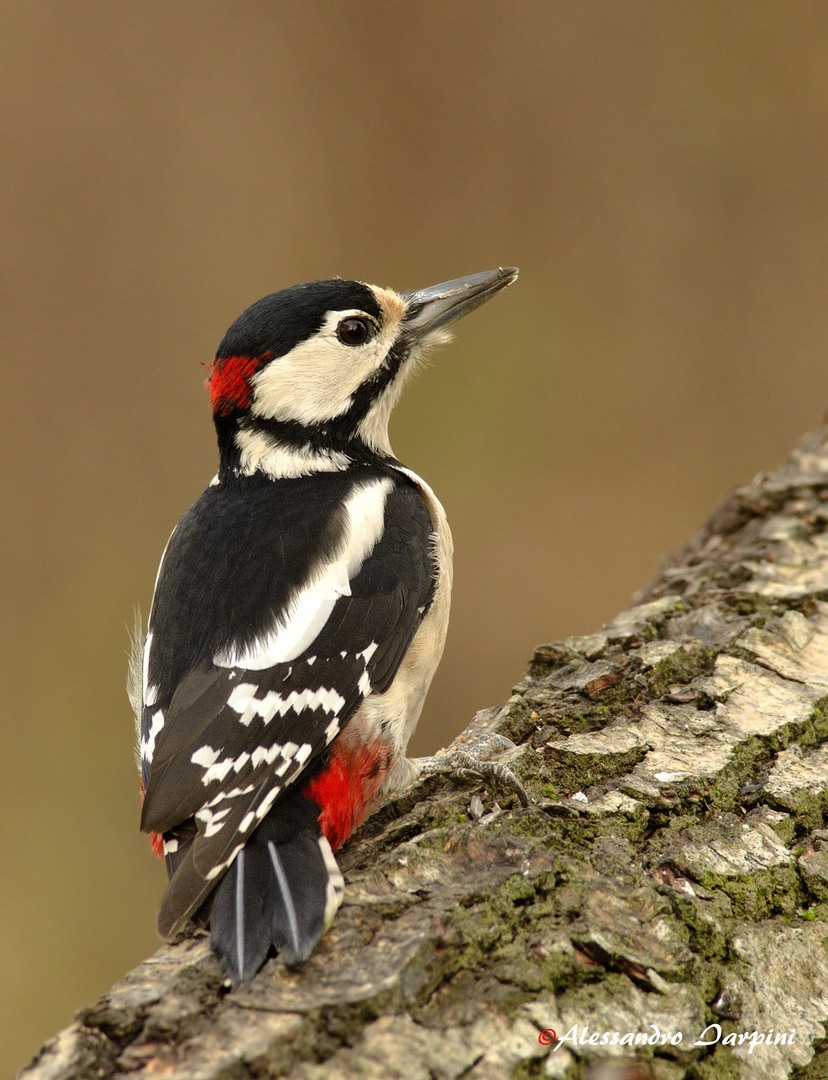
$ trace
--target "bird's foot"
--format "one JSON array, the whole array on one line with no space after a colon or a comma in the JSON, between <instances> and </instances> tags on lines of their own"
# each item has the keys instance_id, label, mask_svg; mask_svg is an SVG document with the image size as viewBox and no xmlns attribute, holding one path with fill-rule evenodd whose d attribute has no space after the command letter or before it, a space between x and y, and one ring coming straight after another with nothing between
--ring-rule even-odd
<instances>
[{"instance_id":1,"label":"bird's foot","mask_svg":"<svg viewBox=\"0 0 828 1080\"><path fill-rule=\"evenodd\" d=\"M431 757L415 759L415 763L420 766L420 776L424 777L448 773L466 778L482 778L504 787L516 794L522 805L526 807L529 803L529 797L521 782L508 766L498 761L485 760L461 750L454 750Z\"/></svg>"},{"instance_id":2,"label":"bird's foot","mask_svg":"<svg viewBox=\"0 0 828 1080\"><path fill-rule=\"evenodd\" d=\"M387 785L387 789L399 791L421 778L442 774L487 780L516 794L522 805L527 806L530 800L525 788L511 769L502 762L491 760L492 755L515 749L515 743L501 735L490 733L483 738L476 740L475 753L455 748L429 757L406 759L398 763Z\"/></svg>"}]
</instances>

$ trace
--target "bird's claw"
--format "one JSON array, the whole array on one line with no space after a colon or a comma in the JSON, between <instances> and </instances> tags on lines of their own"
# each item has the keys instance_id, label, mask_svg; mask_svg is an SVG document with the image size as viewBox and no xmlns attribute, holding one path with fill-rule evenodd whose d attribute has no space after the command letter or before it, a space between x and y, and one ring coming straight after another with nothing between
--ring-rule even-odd
<instances>
[{"instance_id":1,"label":"bird's claw","mask_svg":"<svg viewBox=\"0 0 828 1080\"><path fill-rule=\"evenodd\" d=\"M458 774L465 777L486 779L507 788L516 795L523 806L529 805L529 797L521 782L508 766L498 761L484 760L462 750L452 750L446 753L416 760L421 777L448 773L453 775Z\"/></svg>"}]
</instances>

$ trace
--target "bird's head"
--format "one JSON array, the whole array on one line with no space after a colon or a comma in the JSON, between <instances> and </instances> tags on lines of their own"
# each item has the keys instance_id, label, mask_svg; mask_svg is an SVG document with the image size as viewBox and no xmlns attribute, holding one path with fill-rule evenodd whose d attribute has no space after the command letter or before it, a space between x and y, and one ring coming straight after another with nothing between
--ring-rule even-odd
<instances>
[{"instance_id":1,"label":"bird's head","mask_svg":"<svg viewBox=\"0 0 828 1080\"><path fill-rule=\"evenodd\" d=\"M401 293L356 281L333 279L296 285L258 300L232 324L217 351L208 382L223 464L249 474L258 470L284 476L340 467L361 455L392 456L386 426L407 375L427 348L448 339L447 326L516 280L517 270L509 268L469 276L411 293Z\"/></svg>"}]
</instances>

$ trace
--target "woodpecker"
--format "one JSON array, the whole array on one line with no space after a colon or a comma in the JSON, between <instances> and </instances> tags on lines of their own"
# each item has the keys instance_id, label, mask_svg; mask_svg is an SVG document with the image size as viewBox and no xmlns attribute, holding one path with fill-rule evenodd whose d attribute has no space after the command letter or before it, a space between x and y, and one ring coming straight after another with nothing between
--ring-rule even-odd
<instances>
[{"instance_id":1,"label":"woodpecker","mask_svg":"<svg viewBox=\"0 0 828 1080\"><path fill-rule=\"evenodd\" d=\"M191 922L210 928L212 947L233 986L250 979L273 952L290 966L307 960L341 902L345 885L333 853L362 821L380 793L406 786L419 772L405 752L442 652L447 628L452 574L452 540L444 511L428 484L394 458L386 427L404 382L427 348L448 339L447 326L516 280L517 269L497 269L406 294L341 278L295 285L255 302L231 326L216 352L208 382L219 451L218 474L177 525L161 559L140 663L139 751L143 796L141 824L165 859L169 880L157 917L160 934L173 939Z\"/></svg>"}]
</instances>

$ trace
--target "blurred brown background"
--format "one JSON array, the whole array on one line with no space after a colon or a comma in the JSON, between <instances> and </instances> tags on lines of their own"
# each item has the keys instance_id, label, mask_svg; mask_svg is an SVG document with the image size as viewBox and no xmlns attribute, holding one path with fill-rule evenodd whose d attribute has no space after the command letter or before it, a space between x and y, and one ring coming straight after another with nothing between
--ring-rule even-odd
<instances>
[{"instance_id":1,"label":"blurred brown background","mask_svg":"<svg viewBox=\"0 0 828 1080\"><path fill-rule=\"evenodd\" d=\"M392 427L395 450L440 493L454 526L458 563L452 637L413 749L421 753L447 742L479 707L504 702L536 642L594 630L621 609L733 485L779 462L799 433L820 422L828 399L828 9L822 4L729 0L606 2L598 0L347 2L5 2L0 5L0 185L3 448L2 760L0 926L0 1070L5 1076L82 1006L155 948L154 915L164 877L139 834L131 718L123 690L127 633L135 603L146 613L158 559L171 527L213 474L214 448L202 369L233 317L257 297L293 282L338 274L409 289L508 263L521 266L521 282L465 322L404 397Z\"/></svg>"}]
</instances>

